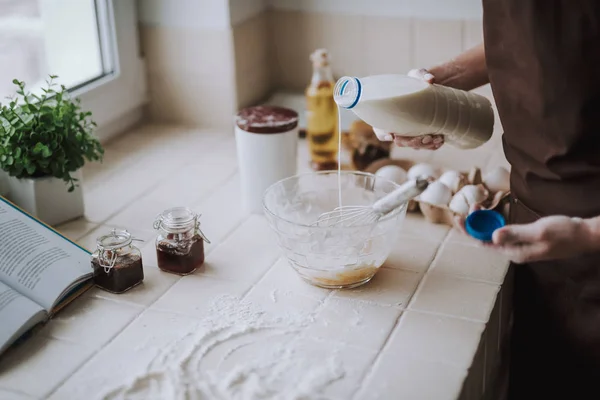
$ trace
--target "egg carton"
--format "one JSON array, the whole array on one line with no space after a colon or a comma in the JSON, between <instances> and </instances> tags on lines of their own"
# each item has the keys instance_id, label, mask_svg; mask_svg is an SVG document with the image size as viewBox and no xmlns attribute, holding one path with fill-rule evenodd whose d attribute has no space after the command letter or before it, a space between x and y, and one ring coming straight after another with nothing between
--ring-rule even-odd
<instances>
[{"instance_id":1,"label":"egg carton","mask_svg":"<svg viewBox=\"0 0 600 400\"><path fill-rule=\"evenodd\" d=\"M466 185L480 186L487 195L480 203L483 209L496 210L507 216L510 193L501 191L495 192L490 191L488 187L483 182L481 178L481 173L480 169L475 167L467 175ZM415 205L412 210L418 210L423 214L426 220L432 223L439 224L453 225L455 217L460 216L465 217L466 214L458 213L452 210L447 206L442 206L428 203L424 201L415 201Z\"/></svg>"},{"instance_id":2,"label":"egg carton","mask_svg":"<svg viewBox=\"0 0 600 400\"><path fill-rule=\"evenodd\" d=\"M500 191L494 192L487 187L483 181L481 169L477 167L473 167L469 172L459 172L461 175L461 181L458 188L459 189L467 185L472 185L480 187L486 196L480 203L483 209L494 210L500 212L506 217L508 216L508 209L510 197L510 191ZM409 201L408 212L416 213L421 212L427 221L437 224L444 224L452 226L456 216L464 216L452 210L447 206L432 204L418 199ZM400 167L407 171L417 163L410 160L402 159L383 159L372 163L366 170L366 172L374 173L383 166L390 165L395 165ZM448 171L448 169L438 168L441 173Z\"/></svg>"}]
</instances>

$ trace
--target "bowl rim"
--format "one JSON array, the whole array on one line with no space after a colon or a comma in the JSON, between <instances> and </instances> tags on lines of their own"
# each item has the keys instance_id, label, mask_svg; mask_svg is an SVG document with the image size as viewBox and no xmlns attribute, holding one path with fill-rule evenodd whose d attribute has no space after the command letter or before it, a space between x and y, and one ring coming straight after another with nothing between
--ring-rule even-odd
<instances>
[{"instance_id":1,"label":"bowl rim","mask_svg":"<svg viewBox=\"0 0 600 400\"><path fill-rule=\"evenodd\" d=\"M401 213L407 211L407 203L397 208L374 223L369 223L357 225L353 225L352 227L338 227L309 225L307 224L295 222L277 215L267 207L266 202L267 193L274 187L285 182L305 176L309 176L338 174L337 170L328 170L324 171L316 171L300 173L280 180L268 186L264 192L262 198L262 204L264 212L277 219L296 226L313 229L342 230L373 226L391 219L397 216ZM380 177L375 174L361 171L343 171L343 170L338 172L343 175L354 175L374 178L391 184L396 188L400 186L399 184L386 178Z\"/></svg>"}]
</instances>

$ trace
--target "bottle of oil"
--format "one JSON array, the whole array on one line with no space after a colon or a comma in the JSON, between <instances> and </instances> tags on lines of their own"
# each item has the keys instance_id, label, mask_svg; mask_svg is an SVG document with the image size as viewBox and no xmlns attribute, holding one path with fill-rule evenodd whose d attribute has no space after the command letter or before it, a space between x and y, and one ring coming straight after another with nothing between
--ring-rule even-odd
<instances>
[{"instance_id":1,"label":"bottle of oil","mask_svg":"<svg viewBox=\"0 0 600 400\"><path fill-rule=\"evenodd\" d=\"M310 85L306 89L305 93L307 104L307 130L306 134L309 145L311 160L311 167L315 170L328 170L337 169L338 153L338 114L337 105L334 100L333 93L335 83L330 65L329 53L324 49L318 49L311 54L310 59L313 65L313 72Z\"/></svg>"}]
</instances>

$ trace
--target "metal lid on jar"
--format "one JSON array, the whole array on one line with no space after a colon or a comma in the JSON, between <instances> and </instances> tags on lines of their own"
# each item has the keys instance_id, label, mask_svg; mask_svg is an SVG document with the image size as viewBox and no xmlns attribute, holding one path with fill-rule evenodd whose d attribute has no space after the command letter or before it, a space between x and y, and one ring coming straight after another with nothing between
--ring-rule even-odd
<instances>
[{"instance_id":1,"label":"metal lid on jar","mask_svg":"<svg viewBox=\"0 0 600 400\"><path fill-rule=\"evenodd\" d=\"M292 109L276 106L263 105L245 108L239 111L236 116L236 123L237 127L247 132L253 133L266 134L281 133L288 132L298 126L298 113Z\"/></svg>"},{"instance_id":2,"label":"metal lid on jar","mask_svg":"<svg viewBox=\"0 0 600 400\"><path fill-rule=\"evenodd\" d=\"M196 225L197 215L191 209L184 207L176 207L165 210L157 216L154 225L155 229L163 228L171 232L182 232L188 230Z\"/></svg>"},{"instance_id":3,"label":"metal lid on jar","mask_svg":"<svg viewBox=\"0 0 600 400\"><path fill-rule=\"evenodd\" d=\"M157 216L153 226L156 229L162 229L170 233L183 233L187 232L192 228L205 242L210 243L200 228L200 223L199 221L200 215L186 207L175 207L166 210Z\"/></svg>"},{"instance_id":4,"label":"metal lid on jar","mask_svg":"<svg viewBox=\"0 0 600 400\"><path fill-rule=\"evenodd\" d=\"M114 228L109 234L101 236L97 238L97 248L104 250L115 250L130 245L134 239L133 239L131 234L126 230L118 231Z\"/></svg>"}]
</instances>

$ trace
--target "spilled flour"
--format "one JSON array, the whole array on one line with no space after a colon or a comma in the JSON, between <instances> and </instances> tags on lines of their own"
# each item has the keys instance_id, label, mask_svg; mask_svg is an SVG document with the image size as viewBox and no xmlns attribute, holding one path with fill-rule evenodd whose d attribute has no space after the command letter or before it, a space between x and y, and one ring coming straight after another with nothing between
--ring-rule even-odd
<instances>
[{"instance_id":1,"label":"spilled flour","mask_svg":"<svg viewBox=\"0 0 600 400\"><path fill-rule=\"evenodd\" d=\"M195 327L192 323L187 330L181 333L166 346L158 346L142 341L133 351L154 354L147 366L124 382L120 382L121 377L111 381L114 387L105 387L99 398L107 400L127 399L222 400L254 400L267 399L298 400L327 399L322 393L331 385L345 376L345 371L336 351L329 343L322 347L306 346L312 339L303 338L299 332L311 322L311 315L270 316L250 303L231 296L222 296L215 301L207 315Z\"/></svg>"}]
</instances>

